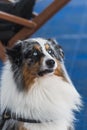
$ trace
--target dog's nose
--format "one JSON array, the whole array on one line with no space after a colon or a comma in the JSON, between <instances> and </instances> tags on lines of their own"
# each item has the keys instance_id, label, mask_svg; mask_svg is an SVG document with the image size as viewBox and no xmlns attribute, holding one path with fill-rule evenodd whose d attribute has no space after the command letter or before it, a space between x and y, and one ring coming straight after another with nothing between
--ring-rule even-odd
<instances>
[{"instance_id":1,"label":"dog's nose","mask_svg":"<svg viewBox=\"0 0 87 130\"><path fill-rule=\"evenodd\" d=\"M49 59L46 61L46 65L50 68L53 68L55 64L55 61L53 59Z\"/></svg>"}]
</instances>

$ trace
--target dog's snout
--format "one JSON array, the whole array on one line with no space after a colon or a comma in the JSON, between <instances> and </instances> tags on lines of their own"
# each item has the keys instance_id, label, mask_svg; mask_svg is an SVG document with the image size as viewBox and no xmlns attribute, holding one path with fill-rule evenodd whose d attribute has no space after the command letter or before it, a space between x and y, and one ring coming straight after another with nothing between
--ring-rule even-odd
<instances>
[{"instance_id":1,"label":"dog's snout","mask_svg":"<svg viewBox=\"0 0 87 130\"><path fill-rule=\"evenodd\" d=\"M50 68L53 68L55 64L55 61L53 59L49 59L46 61L46 65Z\"/></svg>"}]
</instances>

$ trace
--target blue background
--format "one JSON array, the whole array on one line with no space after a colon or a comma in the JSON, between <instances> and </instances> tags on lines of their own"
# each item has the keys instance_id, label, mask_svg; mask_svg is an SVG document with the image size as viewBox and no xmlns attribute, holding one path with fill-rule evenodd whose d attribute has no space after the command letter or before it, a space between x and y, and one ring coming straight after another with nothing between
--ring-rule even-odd
<instances>
[{"instance_id":1,"label":"blue background","mask_svg":"<svg viewBox=\"0 0 87 130\"><path fill-rule=\"evenodd\" d=\"M56 38L60 44L63 48L65 53L65 64L67 68L69 74L71 78L77 89L81 95L83 99L84 107L80 113L76 113L76 116L78 120L75 123L76 130L87 130L87 69L86 71L87 63L87 0L73 0L70 2L60 11L53 17L38 31L32 36L35 37L43 37L48 38L53 37L51 38ZM53 1L51 0L38 0L40 1L36 3L35 7L35 11L40 12L51 2ZM0 61L0 70L2 70L2 64Z\"/></svg>"}]
</instances>

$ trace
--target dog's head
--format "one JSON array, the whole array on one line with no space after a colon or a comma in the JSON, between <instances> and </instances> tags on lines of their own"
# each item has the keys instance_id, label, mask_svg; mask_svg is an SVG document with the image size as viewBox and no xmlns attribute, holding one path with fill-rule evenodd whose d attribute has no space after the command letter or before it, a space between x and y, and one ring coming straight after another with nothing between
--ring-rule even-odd
<instances>
[{"instance_id":1,"label":"dog's head","mask_svg":"<svg viewBox=\"0 0 87 130\"><path fill-rule=\"evenodd\" d=\"M29 86L33 83L35 78L38 78L46 75L50 75L49 76L54 74L58 76L60 76L64 78L64 76L62 68L62 64L64 56L64 55L63 51L61 47L55 40L51 39L33 38L32 39L28 39L23 41L18 41L11 49L7 49L7 54L11 64L13 73L14 73L14 77L16 82L18 82L17 84L21 84L19 82L22 81L21 83L25 85L24 86L28 87Z\"/></svg>"}]
</instances>

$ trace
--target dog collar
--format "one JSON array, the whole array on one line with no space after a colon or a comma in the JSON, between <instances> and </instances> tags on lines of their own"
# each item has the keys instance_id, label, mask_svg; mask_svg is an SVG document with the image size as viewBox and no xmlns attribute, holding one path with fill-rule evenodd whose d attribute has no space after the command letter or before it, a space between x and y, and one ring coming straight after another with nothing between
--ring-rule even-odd
<instances>
[{"instance_id":1,"label":"dog collar","mask_svg":"<svg viewBox=\"0 0 87 130\"><path fill-rule=\"evenodd\" d=\"M11 111L10 110L6 110L3 112L2 119L5 123L5 121L11 119L23 122L30 123L43 123L39 120L34 120L33 118L33 120L28 118L28 119L23 118L21 117L17 117L15 113L11 113Z\"/></svg>"},{"instance_id":2,"label":"dog collar","mask_svg":"<svg viewBox=\"0 0 87 130\"><path fill-rule=\"evenodd\" d=\"M43 123L39 120L35 120L27 119L19 117L18 116L17 118L15 113L11 113L11 111L7 110L6 109L0 119L0 129L2 129L5 123L5 121L11 119L23 122L30 123ZM71 130L71 126L70 128L69 126L67 130ZM51 121L52 123L52 120ZM46 120L46 122L47 122L47 121Z\"/></svg>"}]
</instances>

